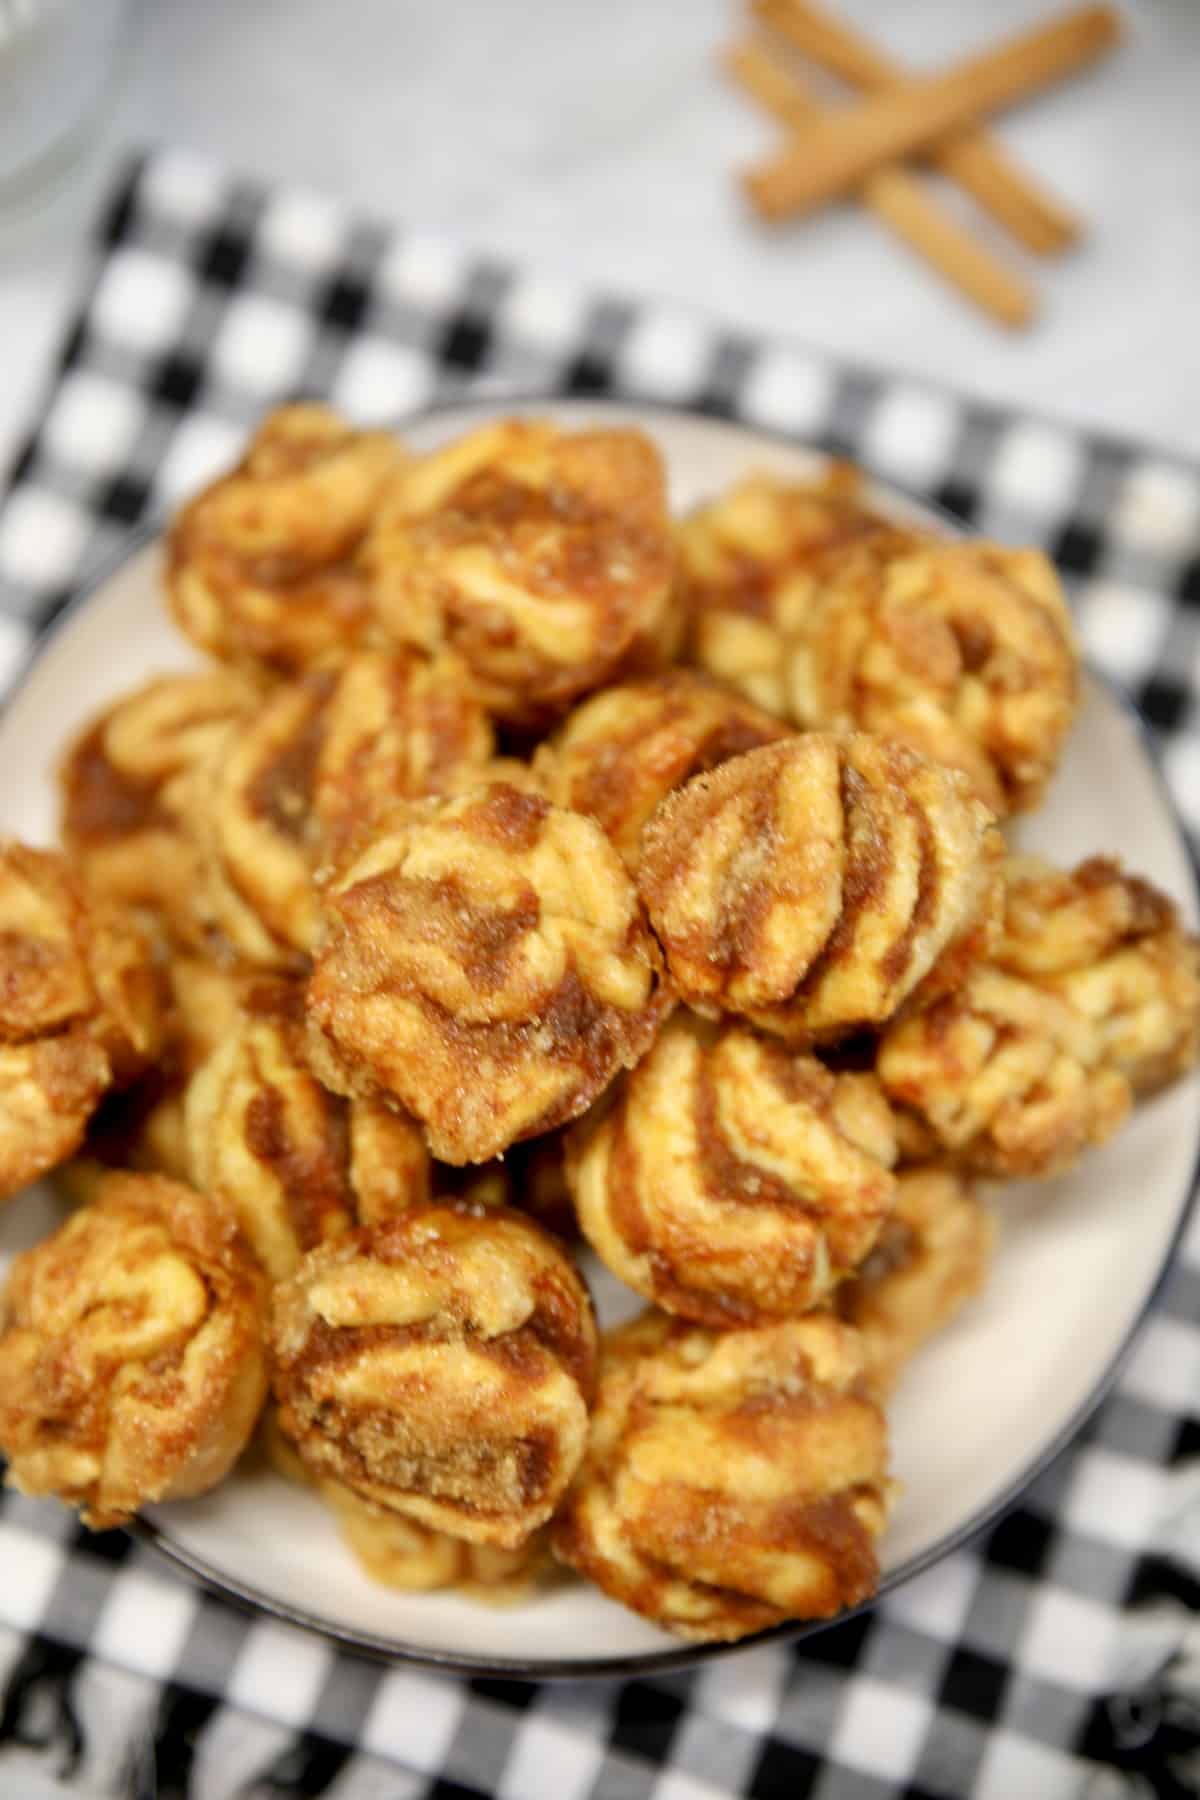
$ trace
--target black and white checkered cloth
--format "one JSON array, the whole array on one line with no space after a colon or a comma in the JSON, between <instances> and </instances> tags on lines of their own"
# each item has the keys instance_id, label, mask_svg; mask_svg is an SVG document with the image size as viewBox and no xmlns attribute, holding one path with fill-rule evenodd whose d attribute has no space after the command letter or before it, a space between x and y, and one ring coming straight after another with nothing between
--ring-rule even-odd
<instances>
[{"instance_id":1,"label":"black and white checkered cloth","mask_svg":"<svg viewBox=\"0 0 1200 1800\"><path fill-rule=\"evenodd\" d=\"M722 1800L883 1800L1084 1800L1200 1793L1200 1221L1196 1221L1117 1389L1082 1438L986 1538L903 1587L869 1614L791 1647L771 1643L690 1673L632 1682L534 1686L379 1667L203 1592L120 1533L90 1536L58 1508L7 1495L0 1519L0 1793L22 1797L51 1775L79 1794L200 1799L308 1795L338 1800ZM999 536L1046 544L1072 581L1087 654L1130 690L1160 736L1165 768L1183 815L1200 830L1200 469L1180 459L968 402L937 388L841 365L800 346L756 340L690 313L579 288L471 254L434 236L362 224L314 194L260 190L177 152L140 161L104 218L93 277L0 510L0 676L14 675L36 633L128 531L225 465L262 409L296 393L325 395L361 420L393 421L458 391L609 393L703 408L849 454Z\"/></svg>"}]
</instances>

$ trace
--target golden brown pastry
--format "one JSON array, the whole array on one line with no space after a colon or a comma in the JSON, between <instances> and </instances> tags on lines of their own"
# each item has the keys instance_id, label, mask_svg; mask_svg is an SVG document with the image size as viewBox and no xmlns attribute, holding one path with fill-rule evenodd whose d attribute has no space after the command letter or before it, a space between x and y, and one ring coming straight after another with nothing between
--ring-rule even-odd
<instances>
[{"instance_id":1,"label":"golden brown pastry","mask_svg":"<svg viewBox=\"0 0 1200 1800\"><path fill-rule=\"evenodd\" d=\"M1085 1150L1109 1139L1127 1117L1132 1096L1126 1076L1104 1063L1102 1034L1092 1022L1059 995L987 963L972 969L962 987L888 1026L881 1040L875 1066L886 1093L896 1106L910 1109L926 1132L925 1153L950 1155L966 1167L998 1177L1022 1177L1058 1172L1070 1166Z\"/></svg>"},{"instance_id":2,"label":"golden brown pastry","mask_svg":"<svg viewBox=\"0 0 1200 1800\"><path fill-rule=\"evenodd\" d=\"M315 877L361 837L368 841L379 816L399 800L440 791L462 769L488 758L493 734L480 708L465 689L463 670L448 656L433 661L414 651L391 656L363 652L278 688L254 716L227 735L209 770L212 797L200 811L198 829L204 853L205 911L235 954L262 967L296 971L315 945L320 919Z\"/></svg>"},{"instance_id":3,"label":"golden brown pastry","mask_svg":"<svg viewBox=\"0 0 1200 1800\"><path fill-rule=\"evenodd\" d=\"M873 1390L886 1398L912 1356L929 1337L944 1329L986 1282L995 1236L995 1220L964 1176L948 1167L926 1166L902 1170L897 1178L894 1205L875 1246L853 1279L840 1286L835 1297L835 1311L860 1334Z\"/></svg>"},{"instance_id":4,"label":"golden brown pastry","mask_svg":"<svg viewBox=\"0 0 1200 1800\"><path fill-rule=\"evenodd\" d=\"M489 1543L477 1543L430 1528L405 1515L367 1501L336 1480L315 1480L279 1427L277 1409L271 1405L264 1415L262 1438L269 1461L285 1479L312 1487L334 1516L341 1537L368 1576L381 1584L403 1591L431 1591L451 1588L493 1604L504 1604L524 1597L535 1580L547 1573L549 1549L547 1528L538 1529L513 1550Z\"/></svg>"},{"instance_id":5,"label":"golden brown pastry","mask_svg":"<svg viewBox=\"0 0 1200 1800\"><path fill-rule=\"evenodd\" d=\"M238 1026L246 984L256 978L235 966L216 963L183 953L172 956L164 965L167 999L163 1038L153 1065L129 1087L107 1094L88 1125L82 1155L60 1169L56 1178L75 1198L90 1198L98 1182L112 1169L158 1173L186 1183L192 1180L184 1122L184 1096L190 1077L221 1040Z\"/></svg>"},{"instance_id":6,"label":"golden brown pastry","mask_svg":"<svg viewBox=\"0 0 1200 1800\"><path fill-rule=\"evenodd\" d=\"M1067 873L1033 856L1010 857L1005 866L1005 927L991 960L1055 993L1091 1023L1099 1035L1101 1061L1124 1074L1137 1091L1159 1087L1194 1065L1200 1046L1200 939L1183 931L1175 905L1150 883L1124 872L1116 859L1092 856Z\"/></svg>"},{"instance_id":7,"label":"golden brown pastry","mask_svg":"<svg viewBox=\"0 0 1200 1800\"><path fill-rule=\"evenodd\" d=\"M13 1193L76 1151L99 1100L110 1087L132 1081L156 1053L162 1036L162 995L148 944L129 918L104 900L88 894L61 853L34 849L11 840L0 844L0 1198Z\"/></svg>"},{"instance_id":8,"label":"golden brown pastry","mask_svg":"<svg viewBox=\"0 0 1200 1800\"><path fill-rule=\"evenodd\" d=\"M369 595L354 559L386 488L405 465L405 453L388 433L357 431L324 406L301 404L280 408L263 419L239 465L192 500L176 518L168 539L167 590L177 622L202 649L222 660L294 675L329 654L342 655L362 638L370 619Z\"/></svg>"},{"instance_id":9,"label":"golden brown pastry","mask_svg":"<svg viewBox=\"0 0 1200 1800\"><path fill-rule=\"evenodd\" d=\"M532 725L562 712L579 696L619 675L660 665L674 648L678 615L673 589L674 561L662 461L648 437L622 428L566 434L544 420L509 420L487 425L416 461L389 493L359 559L369 581L381 628L393 640L431 650L450 647L460 654L487 709L509 722Z\"/></svg>"},{"instance_id":10,"label":"golden brown pastry","mask_svg":"<svg viewBox=\"0 0 1200 1800\"><path fill-rule=\"evenodd\" d=\"M825 1314L754 1329L713 1333L652 1312L606 1338L588 1456L552 1529L555 1552L615 1599L684 1638L729 1641L792 1619L826 1618L871 1596L878 1582L876 1543L885 1523L889 1497L886 1432L882 1414L865 1393L861 1347L856 1333Z\"/></svg>"},{"instance_id":11,"label":"golden brown pastry","mask_svg":"<svg viewBox=\"0 0 1200 1800\"><path fill-rule=\"evenodd\" d=\"M800 728L867 730L898 739L968 776L977 794L1000 815L1036 807L1054 770L1074 712L1078 661L1069 614L1053 565L1039 552L976 542L951 542L879 519L856 495L857 478L842 470L832 480L796 486L761 477L750 479L688 521L681 530L681 551L692 618L693 654L701 666Z\"/></svg>"},{"instance_id":12,"label":"golden brown pastry","mask_svg":"<svg viewBox=\"0 0 1200 1800\"><path fill-rule=\"evenodd\" d=\"M584 1111L622 1066L631 1066L647 1048L669 1004L659 959L630 878L596 823L500 782L451 800L399 809L371 846L324 891L325 933L308 990L310 1060L321 1081L337 1091L397 1102L424 1123L432 1153L446 1163L484 1162L523 1137L544 1133Z\"/></svg>"},{"instance_id":13,"label":"golden brown pastry","mask_svg":"<svg viewBox=\"0 0 1200 1800\"><path fill-rule=\"evenodd\" d=\"M380 1584L404 1591L427 1591L452 1588L490 1604L514 1603L526 1597L532 1584L544 1570L550 1553L544 1528L511 1549L491 1543L474 1543L419 1524L416 1520L362 1499L340 1483L320 1482L320 1494L334 1514L342 1538L369 1576Z\"/></svg>"},{"instance_id":14,"label":"golden brown pastry","mask_svg":"<svg viewBox=\"0 0 1200 1800\"><path fill-rule=\"evenodd\" d=\"M1149 883L1125 873L1113 858L1090 858L1068 873L1032 856L1012 856L1004 863L1004 925L986 963L972 971L962 989L893 1024L881 1039L877 1072L894 1102L910 1110L924 1131L927 1151L951 1153L970 1167L997 1175L1032 1175L1060 1170L1114 1133L1129 1111L1133 1091L1154 1089L1194 1064L1200 1045L1200 941L1184 932L1173 904Z\"/></svg>"},{"instance_id":15,"label":"golden brown pastry","mask_svg":"<svg viewBox=\"0 0 1200 1800\"><path fill-rule=\"evenodd\" d=\"M661 804L644 831L636 881L675 984L684 1000L701 1009L736 1011L769 1030L794 1038L827 1039L883 1022L919 987L951 986L991 939L999 897L997 867L1003 846L987 808L971 795L962 775L936 767L906 747L862 734L809 733L735 757L711 773L695 777Z\"/></svg>"},{"instance_id":16,"label":"golden brown pastry","mask_svg":"<svg viewBox=\"0 0 1200 1800\"><path fill-rule=\"evenodd\" d=\"M204 920L196 905L201 882L201 859L195 831L195 770L208 761L233 724L249 716L263 699L261 686L236 670L220 669L202 673L160 677L122 699L96 719L69 749L61 764L62 843L93 891L117 902L149 911L170 934L189 945L203 940Z\"/></svg>"},{"instance_id":17,"label":"golden brown pastry","mask_svg":"<svg viewBox=\"0 0 1200 1800\"><path fill-rule=\"evenodd\" d=\"M627 1284L672 1312L715 1328L796 1316L817 1305L870 1252L892 1205L896 1148L891 1112L873 1074L833 1074L817 1060L735 1024L717 1027L679 1010L665 1026L648 1055L615 1088L611 1103L575 1126L569 1142L568 1174L581 1229L606 1264Z\"/></svg>"},{"instance_id":18,"label":"golden brown pastry","mask_svg":"<svg viewBox=\"0 0 1200 1800\"><path fill-rule=\"evenodd\" d=\"M619 850L628 867L636 869L643 827L660 802L688 779L749 750L790 735L789 727L719 684L690 670L676 669L654 678L605 689L578 706L534 760L553 802L594 817Z\"/></svg>"},{"instance_id":19,"label":"golden brown pastry","mask_svg":"<svg viewBox=\"0 0 1200 1800\"><path fill-rule=\"evenodd\" d=\"M305 1032L302 990L294 983L262 981L249 987L241 1017L192 1076L184 1099L185 1143L191 1180L232 1212L272 1281L289 1277L307 1251L361 1223L372 1223L430 1197L430 1158L414 1121L370 1101L348 1101L323 1089L304 1061Z\"/></svg>"},{"instance_id":20,"label":"golden brown pastry","mask_svg":"<svg viewBox=\"0 0 1200 1800\"><path fill-rule=\"evenodd\" d=\"M9 1459L8 1482L30 1495L52 1495L80 1509L85 1522L98 1530L122 1523L146 1504L205 1493L224 1477L250 1437L267 1386L260 1317L264 1299L262 1279L229 1214L185 1186L155 1176L110 1174L95 1199L44 1242L16 1258L5 1293L0 1341L0 1446Z\"/></svg>"},{"instance_id":21,"label":"golden brown pastry","mask_svg":"<svg viewBox=\"0 0 1200 1800\"><path fill-rule=\"evenodd\" d=\"M410 1210L379 1226L360 1229L315 1249L274 1293L274 1383L281 1428L315 1479L336 1481L371 1503L473 1542L515 1548L550 1517L583 1455L594 1372L595 1329L587 1292L563 1250L528 1220L510 1211L446 1202Z\"/></svg>"},{"instance_id":22,"label":"golden brown pastry","mask_svg":"<svg viewBox=\"0 0 1200 1800\"><path fill-rule=\"evenodd\" d=\"M389 653L360 653L342 666L324 711L321 738L314 765L311 803L322 859L337 861L358 839L365 838L397 800L456 791L480 778L477 772L493 761L493 731L478 701L471 694L465 667L450 653L434 656L403 649Z\"/></svg>"}]
</instances>

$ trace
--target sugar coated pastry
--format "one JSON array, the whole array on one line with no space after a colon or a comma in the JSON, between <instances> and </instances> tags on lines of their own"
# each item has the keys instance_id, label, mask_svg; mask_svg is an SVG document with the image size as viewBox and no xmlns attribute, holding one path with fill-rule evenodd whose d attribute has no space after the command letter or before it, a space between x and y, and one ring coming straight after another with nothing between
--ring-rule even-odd
<instances>
[{"instance_id":1,"label":"sugar coated pastry","mask_svg":"<svg viewBox=\"0 0 1200 1800\"><path fill-rule=\"evenodd\" d=\"M1064 872L1035 857L1013 857L1006 862L1004 930L992 958L997 964L1038 983L1068 1003L1097 1030L1101 1062L1120 1071L1137 1091L1152 1090L1192 1067L1200 1050L1200 939L1184 931L1174 904L1150 883L1123 871L1117 859L1092 857Z\"/></svg>"},{"instance_id":2,"label":"sugar coated pastry","mask_svg":"<svg viewBox=\"0 0 1200 1800\"><path fill-rule=\"evenodd\" d=\"M789 735L789 728L733 691L693 671L677 669L655 677L610 688L587 699L571 713L555 737L539 751L536 762L553 801L596 818L631 869L636 867L643 827L661 800L692 776L715 767L734 756Z\"/></svg>"},{"instance_id":3,"label":"sugar coated pastry","mask_svg":"<svg viewBox=\"0 0 1200 1800\"><path fill-rule=\"evenodd\" d=\"M1127 1077L1103 1061L1103 1037L1097 1026L1060 995L987 963L972 969L961 988L892 1023L883 1033L875 1066L885 1090L895 1106L910 1109L926 1132L926 1146L982 1173L1000 1177L1032 1176L1065 1170L1088 1148L1104 1143L1124 1122L1132 1100Z\"/></svg>"},{"instance_id":4,"label":"sugar coated pastry","mask_svg":"<svg viewBox=\"0 0 1200 1800\"><path fill-rule=\"evenodd\" d=\"M358 431L324 406L302 404L282 407L264 418L239 465L192 500L176 518L168 540L167 591L178 624L204 650L222 660L275 672L296 673L328 654L342 654L362 637L370 619L369 595L354 558L384 493L405 463L404 453L389 433Z\"/></svg>"},{"instance_id":5,"label":"sugar coated pastry","mask_svg":"<svg viewBox=\"0 0 1200 1800\"><path fill-rule=\"evenodd\" d=\"M315 1479L337 1481L365 1501L468 1540L514 1549L551 1516L584 1453L595 1356L595 1329L587 1290L560 1246L528 1220L510 1211L447 1202L414 1208L376 1227L358 1229L311 1252L275 1293L273 1315L274 1380L281 1429Z\"/></svg>"},{"instance_id":6,"label":"sugar coated pastry","mask_svg":"<svg viewBox=\"0 0 1200 1800\"><path fill-rule=\"evenodd\" d=\"M879 518L856 495L854 478L842 470L831 479L802 487L757 477L698 513L681 532L682 555L693 626L694 655L702 666L798 727L870 730L906 742L940 763L962 770L996 814L1030 810L1038 804L1055 769L1075 708L1078 658L1066 603L1054 567L1039 551L948 540Z\"/></svg>"},{"instance_id":7,"label":"sugar coated pastry","mask_svg":"<svg viewBox=\"0 0 1200 1800\"><path fill-rule=\"evenodd\" d=\"M254 716L227 735L211 767L208 804L200 808L198 827L204 851L205 907L217 931L238 956L267 968L297 968L315 945L320 919L315 877L398 800L440 791L462 767L484 762L492 748L492 730L451 657L431 659L416 651L392 655L364 652L312 671L302 680L278 686Z\"/></svg>"},{"instance_id":8,"label":"sugar coated pastry","mask_svg":"<svg viewBox=\"0 0 1200 1800\"><path fill-rule=\"evenodd\" d=\"M10 840L0 843L0 1197L8 1196L72 1154L79 1147L88 1121L106 1090L133 1080L158 1052L162 1035L161 984L146 940L127 915L86 891L61 853L34 849Z\"/></svg>"},{"instance_id":9,"label":"sugar coated pastry","mask_svg":"<svg viewBox=\"0 0 1200 1800\"><path fill-rule=\"evenodd\" d=\"M833 1074L816 1059L736 1024L717 1027L678 1010L641 1063L618 1083L610 1104L572 1129L567 1169L581 1228L602 1259L624 1282L670 1311L716 1328L798 1315L818 1304L870 1252L893 1202L896 1145L890 1109L873 1074Z\"/></svg>"},{"instance_id":10,"label":"sugar coated pastry","mask_svg":"<svg viewBox=\"0 0 1200 1800\"><path fill-rule=\"evenodd\" d=\"M625 672L658 665L674 647L678 614L673 587L674 556L666 503L665 473L657 450L642 433L621 428L564 434L548 421L509 420L487 425L416 461L390 491L361 556L382 630L398 642L457 650L488 710L511 722L529 725L562 712L579 696Z\"/></svg>"},{"instance_id":11,"label":"sugar coated pastry","mask_svg":"<svg viewBox=\"0 0 1200 1800\"><path fill-rule=\"evenodd\" d=\"M919 1346L950 1323L986 1282L995 1236L995 1220L966 1177L953 1169L929 1165L902 1170L897 1178L894 1204L874 1247L854 1277L837 1290L834 1306L839 1316L856 1329L862 1341L873 1391L886 1396Z\"/></svg>"},{"instance_id":12,"label":"sugar coated pastry","mask_svg":"<svg viewBox=\"0 0 1200 1800\"><path fill-rule=\"evenodd\" d=\"M1000 893L996 869L1003 847L988 809L971 795L964 778L901 746L865 734L808 733L749 752L693 779L662 803L645 828L636 880L675 984L683 998L696 1007L742 1013L764 1028L792 1037L830 1038L887 1020L919 985L949 985L990 940Z\"/></svg>"},{"instance_id":13,"label":"sugar coated pastry","mask_svg":"<svg viewBox=\"0 0 1200 1800\"><path fill-rule=\"evenodd\" d=\"M5 1290L0 1338L0 1445L9 1460L8 1482L30 1495L52 1495L80 1510L86 1523L99 1530L124 1522L149 1502L197 1496L221 1482L248 1440L267 1389L261 1326L263 1280L229 1213L203 1196L160 1176L109 1174L95 1198L48 1239L16 1258Z\"/></svg>"},{"instance_id":14,"label":"sugar coated pastry","mask_svg":"<svg viewBox=\"0 0 1200 1800\"><path fill-rule=\"evenodd\" d=\"M864 1390L862 1350L855 1332L824 1313L769 1326L715 1333L651 1312L606 1339L587 1458L552 1529L555 1553L616 1599L683 1638L730 1641L791 1619L824 1618L871 1596L879 1580L876 1547L888 1511L887 1446L883 1415Z\"/></svg>"},{"instance_id":15,"label":"sugar coated pastry","mask_svg":"<svg viewBox=\"0 0 1200 1800\"><path fill-rule=\"evenodd\" d=\"M525 1597L534 1581L548 1570L549 1550L547 1529L542 1527L513 1549L471 1541L432 1528L390 1508L366 1500L338 1481L313 1477L279 1426L277 1409L270 1405L264 1414L261 1438L269 1461L285 1479L311 1487L332 1513L342 1539L369 1578L400 1591L431 1591L452 1588L498 1605Z\"/></svg>"},{"instance_id":16,"label":"sugar coated pastry","mask_svg":"<svg viewBox=\"0 0 1200 1800\"><path fill-rule=\"evenodd\" d=\"M263 698L261 685L235 670L219 669L197 674L165 676L148 683L106 710L70 747L61 765L62 843L94 892L149 912L174 938L195 945L204 931L196 903L201 881L201 856L194 829L196 769L208 761L232 724L247 717Z\"/></svg>"},{"instance_id":17,"label":"sugar coated pastry","mask_svg":"<svg viewBox=\"0 0 1200 1800\"><path fill-rule=\"evenodd\" d=\"M634 1063L647 1048L669 1004L658 955L630 878L596 823L503 782L452 799L400 809L362 855L324 890L325 928L309 986L310 1060L320 1079L337 1091L396 1101L424 1123L432 1153L446 1163L484 1162L523 1137L544 1133L584 1111L621 1068Z\"/></svg>"},{"instance_id":18,"label":"sugar coated pastry","mask_svg":"<svg viewBox=\"0 0 1200 1800\"><path fill-rule=\"evenodd\" d=\"M239 1021L246 982L255 978L236 966L216 963L199 956L180 952L165 963L167 1001L162 1042L154 1063L131 1086L107 1094L89 1123L82 1155L59 1171L58 1180L78 1197L89 1197L98 1181L111 1169L159 1173L184 1182L192 1180L184 1123L184 1094L190 1077Z\"/></svg>"},{"instance_id":19,"label":"sugar coated pastry","mask_svg":"<svg viewBox=\"0 0 1200 1800\"><path fill-rule=\"evenodd\" d=\"M404 1115L369 1100L348 1101L323 1089L304 1061L303 991L293 983L263 981L249 987L241 1017L190 1079L184 1102L185 1143L191 1177L199 1188L228 1206L273 1281L291 1275L306 1251L339 1234L430 1198L430 1161L419 1127Z\"/></svg>"},{"instance_id":20,"label":"sugar coated pastry","mask_svg":"<svg viewBox=\"0 0 1200 1800\"><path fill-rule=\"evenodd\" d=\"M494 745L491 724L470 691L464 666L450 653L428 656L421 652L402 649L387 653L362 653L347 661L338 674L323 715L321 740L314 763L311 801L322 859L335 859L368 834L396 800L457 791L459 784L468 785L491 758Z\"/></svg>"}]
</instances>

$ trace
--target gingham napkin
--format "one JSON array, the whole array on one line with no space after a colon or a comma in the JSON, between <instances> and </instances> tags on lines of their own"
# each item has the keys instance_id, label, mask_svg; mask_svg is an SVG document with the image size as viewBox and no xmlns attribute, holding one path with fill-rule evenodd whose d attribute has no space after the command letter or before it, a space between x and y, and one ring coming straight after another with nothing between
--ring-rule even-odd
<instances>
[{"instance_id":1,"label":"gingham napkin","mask_svg":"<svg viewBox=\"0 0 1200 1800\"><path fill-rule=\"evenodd\" d=\"M859 1618L792 1647L769 1644L688 1674L617 1684L540 1685L451 1679L367 1662L203 1592L121 1534L89 1536L56 1507L5 1496L0 1521L0 1794L31 1795L45 1776L79 1794L212 1800L308 1794L339 1800L719 1800L875 1800L898 1793L920 1800L1093 1800L1200 1793L1200 1422L1200 1231L1194 1221L1171 1278L1114 1393L1086 1433L997 1528ZM1087 654L1131 691L1159 735L1166 770L1185 818L1200 829L1200 748L1194 688L1200 618L1200 470L1183 460L989 407L679 312L480 258L424 232L381 230L308 193L262 190L176 152L140 160L103 220L93 277L0 512L0 672L11 679L38 631L129 530L226 464L261 410L295 393L327 395L359 419L393 421L459 389L619 394L702 407L847 453L1000 536L1046 544L1072 582Z\"/></svg>"}]
</instances>

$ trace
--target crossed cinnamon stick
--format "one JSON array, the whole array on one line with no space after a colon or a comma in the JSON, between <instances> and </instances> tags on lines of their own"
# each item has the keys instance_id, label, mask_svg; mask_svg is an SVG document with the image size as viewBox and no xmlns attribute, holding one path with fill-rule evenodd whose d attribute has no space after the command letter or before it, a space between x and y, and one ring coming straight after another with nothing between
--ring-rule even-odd
<instances>
[{"instance_id":1,"label":"crossed cinnamon stick","mask_svg":"<svg viewBox=\"0 0 1200 1800\"><path fill-rule=\"evenodd\" d=\"M1028 248L1045 255L1067 247L1080 235L1077 220L1012 161L981 124L982 117L1086 66L1115 45L1120 33L1118 17L1109 5L1086 6L933 76L910 77L859 34L807 0L750 0L755 16L812 61L869 93L861 104L827 110L759 44L737 44L726 56L726 69L741 86L790 128L791 143L744 176L746 191L759 213L769 221L802 214L841 195L854 191L899 235L976 303L1006 325L1023 325L1033 316L1034 302L1030 288L943 210L900 158L920 154L956 182Z\"/></svg>"}]
</instances>

